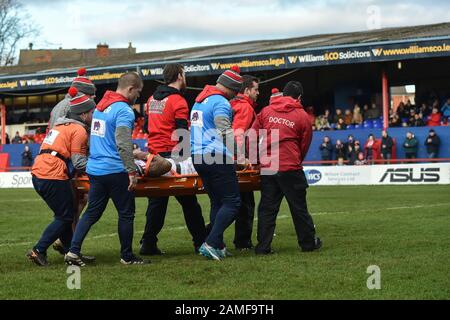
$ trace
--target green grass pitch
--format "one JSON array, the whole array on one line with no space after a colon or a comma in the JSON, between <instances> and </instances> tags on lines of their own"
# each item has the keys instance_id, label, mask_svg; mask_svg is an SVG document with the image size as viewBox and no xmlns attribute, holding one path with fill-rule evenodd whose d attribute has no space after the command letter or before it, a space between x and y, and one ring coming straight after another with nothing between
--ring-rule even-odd
<instances>
[{"instance_id":1,"label":"green grass pitch","mask_svg":"<svg viewBox=\"0 0 450 320\"><path fill-rule=\"evenodd\" d=\"M91 230L84 244L83 253L97 256L97 265L81 268L81 290L69 290L66 285L67 267L58 253L49 248L49 268L39 268L26 259L25 254L38 239L44 228L51 221L51 212L33 190L0 189L0 299L306 299L450 299L450 186L362 186L310 187L308 194L308 203L319 235L325 243L320 252L300 253L287 204L283 202L278 218L273 247L276 253L266 257L255 256L253 252L238 252L231 250L233 256L221 262L211 261L195 254L179 206L174 199L170 201L165 226L160 235L159 245L167 254L163 256L151 258L152 263L144 266L124 266L119 263L119 245L117 233L117 214L111 202L102 218ZM146 198L137 198L134 245L136 253L145 221ZM367 289L367 267L375 264L381 269L381 290ZM203 194L199 198L206 221L208 221L209 201ZM225 236L228 247L232 249L234 226L230 226ZM256 230L252 238L256 243Z\"/></svg>"}]
</instances>

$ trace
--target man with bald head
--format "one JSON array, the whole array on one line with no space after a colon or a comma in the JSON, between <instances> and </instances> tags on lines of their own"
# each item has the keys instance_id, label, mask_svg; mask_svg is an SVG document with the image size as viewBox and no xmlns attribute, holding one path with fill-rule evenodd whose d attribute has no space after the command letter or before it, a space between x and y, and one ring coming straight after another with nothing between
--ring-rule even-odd
<instances>
[{"instance_id":1,"label":"man with bald head","mask_svg":"<svg viewBox=\"0 0 450 320\"><path fill-rule=\"evenodd\" d=\"M136 175L136 167L134 163L132 139L132 132L134 127L135 117L132 107L135 103L143 88L142 78L136 73L131 72L123 74L120 78L116 92L107 91L94 112L91 128L90 141L90 153L86 171L89 177L90 187L88 198L88 207L78 224L73 237L71 247L65 258L67 264L72 265L85 266L80 257L80 252L83 241L90 229L101 217L111 197L119 215L118 225L119 237L121 247L121 263L127 265L142 264L146 262L133 254L132 247L135 206L134 190L137 182Z\"/></svg>"}]
</instances>

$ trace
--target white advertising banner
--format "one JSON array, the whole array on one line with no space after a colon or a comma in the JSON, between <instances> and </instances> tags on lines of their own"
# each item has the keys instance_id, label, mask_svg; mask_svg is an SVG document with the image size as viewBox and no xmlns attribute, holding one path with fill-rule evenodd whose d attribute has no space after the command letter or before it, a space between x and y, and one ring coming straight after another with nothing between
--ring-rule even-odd
<instances>
[{"instance_id":1,"label":"white advertising banner","mask_svg":"<svg viewBox=\"0 0 450 320\"><path fill-rule=\"evenodd\" d=\"M376 185L380 184L387 185L424 184L450 184L450 163L428 163L426 164L410 164L388 165L349 166L315 166L313 167L305 166L304 169L308 182L311 186L316 185Z\"/></svg>"},{"instance_id":2,"label":"white advertising banner","mask_svg":"<svg viewBox=\"0 0 450 320\"><path fill-rule=\"evenodd\" d=\"M314 186L326 185L330 186L335 185L395 185L418 184L450 184L450 163L429 163L425 164L376 165L360 166L305 166L304 169L309 185ZM33 188L30 172L0 172L0 188Z\"/></svg>"},{"instance_id":3,"label":"white advertising banner","mask_svg":"<svg viewBox=\"0 0 450 320\"><path fill-rule=\"evenodd\" d=\"M389 166L388 165L376 166L372 166L372 184L450 184L450 163L435 163L437 164L428 163L426 164L414 164L410 165L406 164Z\"/></svg>"},{"instance_id":4,"label":"white advertising banner","mask_svg":"<svg viewBox=\"0 0 450 320\"><path fill-rule=\"evenodd\" d=\"M27 172L0 172L0 188L33 188L32 181L32 177L30 172L29 171Z\"/></svg>"}]
</instances>

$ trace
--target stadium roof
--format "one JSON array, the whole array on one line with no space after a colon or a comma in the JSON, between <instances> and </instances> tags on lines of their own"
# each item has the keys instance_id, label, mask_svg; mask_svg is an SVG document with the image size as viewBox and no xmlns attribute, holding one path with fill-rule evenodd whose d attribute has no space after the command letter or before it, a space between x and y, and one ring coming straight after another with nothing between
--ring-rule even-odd
<instances>
[{"instance_id":1,"label":"stadium roof","mask_svg":"<svg viewBox=\"0 0 450 320\"><path fill-rule=\"evenodd\" d=\"M406 40L432 38L450 36L450 23L439 23L441 24L413 26L354 32L334 34L325 34L294 38L275 40L264 40L218 45L198 47L166 51L137 53L126 57L99 58L87 60L80 60L76 63L59 63L39 64L31 66L22 66L0 67L0 76L20 74L27 74L39 72L54 71L60 69L82 67L96 67L122 65L145 62L162 62L170 60L196 60L200 58L223 56L234 56L246 54L253 54L267 52L300 49L323 47L329 47L345 45L361 45L380 42L398 42Z\"/></svg>"},{"instance_id":2,"label":"stadium roof","mask_svg":"<svg viewBox=\"0 0 450 320\"><path fill-rule=\"evenodd\" d=\"M88 77L96 84L116 83L118 79L124 72L133 71L140 73L144 80L161 80L164 65L170 61L183 63L187 77L218 75L236 63L244 73L281 70L295 70L301 68L344 64L367 63L446 57L450 57L450 22L441 24L427 25L335 34L327 34L277 40L264 40L157 52L131 53L125 56L117 56L101 57L93 55L80 55L81 59L63 62L45 63L25 66L21 65L0 68L0 93L6 94L31 90L66 88L71 84L78 68L82 66L88 68Z\"/></svg>"}]
</instances>

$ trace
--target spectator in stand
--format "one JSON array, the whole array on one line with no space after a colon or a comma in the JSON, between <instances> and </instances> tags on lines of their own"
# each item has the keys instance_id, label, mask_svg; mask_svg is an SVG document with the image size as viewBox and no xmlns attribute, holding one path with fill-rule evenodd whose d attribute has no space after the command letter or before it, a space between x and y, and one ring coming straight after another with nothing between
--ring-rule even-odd
<instances>
[{"instance_id":1,"label":"spectator in stand","mask_svg":"<svg viewBox=\"0 0 450 320\"><path fill-rule=\"evenodd\" d=\"M377 159L377 155L379 150L379 147L377 143L373 134L369 134L368 139L366 142L365 147L365 157L368 162L372 164L373 162L373 160Z\"/></svg>"},{"instance_id":2,"label":"spectator in stand","mask_svg":"<svg viewBox=\"0 0 450 320\"><path fill-rule=\"evenodd\" d=\"M392 127L402 127L402 122L398 114L396 113L395 112L393 116L390 120L389 126Z\"/></svg>"},{"instance_id":3,"label":"spectator in stand","mask_svg":"<svg viewBox=\"0 0 450 320\"><path fill-rule=\"evenodd\" d=\"M442 106L441 110L440 110L444 118L447 119L447 122L450 121L450 98L448 99L447 99L446 103Z\"/></svg>"},{"instance_id":4,"label":"spectator in stand","mask_svg":"<svg viewBox=\"0 0 450 320\"><path fill-rule=\"evenodd\" d=\"M375 103L372 103L371 107L373 119L379 119L381 117L381 113L380 108L379 109Z\"/></svg>"},{"instance_id":5,"label":"spectator in stand","mask_svg":"<svg viewBox=\"0 0 450 320\"><path fill-rule=\"evenodd\" d=\"M26 145L24 146L24 150L22 153L22 161L21 163L22 167L31 167L33 163L33 158L32 153L28 145Z\"/></svg>"},{"instance_id":6,"label":"spectator in stand","mask_svg":"<svg viewBox=\"0 0 450 320\"><path fill-rule=\"evenodd\" d=\"M332 117L331 113L329 109L326 109L324 115L324 116L327 120L329 124L333 123L333 115Z\"/></svg>"},{"instance_id":7,"label":"spectator in stand","mask_svg":"<svg viewBox=\"0 0 450 320\"><path fill-rule=\"evenodd\" d=\"M420 106L419 112L422 116L422 118L424 118L428 117L431 113L432 112L431 107L426 104L427 103L422 103L421 108Z\"/></svg>"},{"instance_id":8,"label":"spectator in stand","mask_svg":"<svg viewBox=\"0 0 450 320\"><path fill-rule=\"evenodd\" d=\"M353 116L352 123L356 125L359 125L363 123L363 117L361 113L361 109L358 104L355 104L353 111Z\"/></svg>"},{"instance_id":9,"label":"spectator in stand","mask_svg":"<svg viewBox=\"0 0 450 320\"><path fill-rule=\"evenodd\" d=\"M337 164L335 165L340 166L345 166L345 162L343 161L345 161L343 157L338 157L337 162Z\"/></svg>"},{"instance_id":10,"label":"spectator in stand","mask_svg":"<svg viewBox=\"0 0 450 320\"><path fill-rule=\"evenodd\" d=\"M359 152L357 158L357 159L354 163L354 165L367 165L368 163L368 161L364 158L364 154L363 152Z\"/></svg>"},{"instance_id":11,"label":"spectator in stand","mask_svg":"<svg viewBox=\"0 0 450 320\"><path fill-rule=\"evenodd\" d=\"M330 138L327 136L326 135L323 139L323 143L321 144L319 148L321 153L321 157L322 161L328 161L332 160L332 155L333 147L331 143Z\"/></svg>"},{"instance_id":12,"label":"spectator in stand","mask_svg":"<svg viewBox=\"0 0 450 320\"><path fill-rule=\"evenodd\" d=\"M22 143L22 139L19 133L19 131L16 131L16 134L12 141L12 144L20 144Z\"/></svg>"},{"instance_id":13,"label":"spectator in stand","mask_svg":"<svg viewBox=\"0 0 450 320\"><path fill-rule=\"evenodd\" d=\"M431 108L438 108L439 110L439 99L437 98L435 98L432 104Z\"/></svg>"},{"instance_id":14,"label":"spectator in stand","mask_svg":"<svg viewBox=\"0 0 450 320\"><path fill-rule=\"evenodd\" d=\"M397 108L397 113L401 119L405 118L409 118L410 115L409 110L406 109L404 103L402 102L400 102L399 106Z\"/></svg>"},{"instance_id":15,"label":"spectator in stand","mask_svg":"<svg viewBox=\"0 0 450 320\"><path fill-rule=\"evenodd\" d=\"M387 160L388 165L391 162L388 160L392 159L392 154L393 144L394 146L393 140L388 134L386 130L384 130L382 131L381 150L381 155L384 160Z\"/></svg>"},{"instance_id":16,"label":"spectator in stand","mask_svg":"<svg viewBox=\"0 0 450 320\"><path fill-rule=\"evenodd\" d=\"M347 138L347 140L345 144L347 146L352 145L350 146L354 146L355 140L353 136L354 135L349 134Z\"/></svg>"},{"instance_id":17,"label":"spectator in stand","mask_svg":"<svg viewBox=\"0 0 450 320\"><path fill-rule=\"evenodd\" d=\"M346 159L349 159L349 154L350 150L354 150L354 139L353 135L348 135L347 140L344 144L345 148L346 155Z\"/></svg>"},{"instance_id":18,"label":"spectator in stand","mask_svg":"<svg viewBox=\"0 0 450 320\"><path fill-rule=\"evenodd\" d=\"M421 114L416 113L412 109L411 113L415 115L410 119L409 126L414 127L420 127L425 126L425 124L423 120L420 115Z\"/></svg>"},{"instance_id":19,"label":"spectator in stand","mask_svg":"<svg viewBox=\"0 0 450 320\"><path fill-rule=\"evenodd\" d=\"M406 138L403 144L406 159L413 159L417 158L418 146L418 140L417 140L412 132L407 132Z\"/></svg>"},{"instance_id":20,"label":"spectator in stand","mask_svg":"<svg viewBox=\"0 0 450 320\"><path fill-rule=\"evenodd\" d=\"M141 151L140 147L135 143L133 143L133 151L136 150Z\"/></svg>"},{"instance_id":21,"label":"spectator in stand","mask_svg":"<svg viewBox=\"0 0 450 320\"><path fill-rule=\"evenodd\" d=\"M347 128L347 127L343 118L339 118L337 123L336 126L336 130L346 130Z\"/></svg>"},{"instance_id":22,"label":"spectator in stand","mask_svg":"<svg viewBox=\"0 0 450 320\"><path fill-rule=\"evenodd\" d=\"M367 112L367 118L364 118L370 120L378 119L380 116L380 111L377 107L375 103L372 103L371 107Z\"/></svg>"},{"instance_id":23,"label":"spectator in stand","mask_svg":"<svg viewBox=\"0 0 450 320\"><path fill-rule=\"evenodd\" d=\"M335 113L336 113L334 117L333 118L333 123L337 124L339 121L339 119L343 119L344 121L344 115L342 114L342 110L338 108L339 109L336 109Z\"/></svg>"},{"instance_id":24,"label":"spectator in stand","mask_svg":"<svg viewBox=\"0 0 450 320\"><path fill-rule=\"evenodd\" d=\"M434 129L430 129L427 137L425 141L425 145L427 150L428 158L432 159L437 158L438 158L440 145L440 139L436 134Z\"/></svg>"},{"instance_id":25,"label":"spectator in stand","mask_svg":"<svg viewBox=\"0 0 450 320\"><path fill-rule=\"evenodd\" d=\"M315 126L317 130L322 131L329 130L331 129L330 124L328 121L326 116L324 115L322 115L318 117L317 116Z\"/></svg>"},{"instance_id":26,"label":"spectator in stand","mask_svg":"<svg viewBox=\"0 0 450 320\"><path fill-rule=\"evenodd\" d=\"M438 108L437 107L433 107L432 112L430 116L427 124L429 125L427 126L440 126L441 124L441 113L440 113Z\"/></svg>"},{"instance_id":27,"label":"spectator in stand","mask_svg":"<svg viewBox=\"0 0 450 320\"><path fill-rule=\"evenodd\" d=\"M351 109L346 109L345 112L344 122L346 126L351 125L353 122L353 115L351 111L349 110Z\"/></svg>"},{"instance_id":28,"label":"spectator in stand","mask_svg":"<svg viewBox=\"0 0 450 320\"><path fill-rule=\"evenodd\" d=\"M371 112L368 111L370 111L369 108L368 104L364 104L362 114L364 120L367 120Z\"/></svg>"},{"instance_id":29,"label":"spectator in stand","mask_svg":"<svg viewBox=\"0 0 450 320\"><path fill-rule=\"evenodd\" d=\"M409 112L411 112L413 109L415 113L417 113L417 109L415 105L412 105L410 100L408 98L406 105L405 104L405 109Z\"/></svg>"},{"instance_id":30,"label":"spectator in stand","mask_svg":"<svg viewBox=\"0 0 450 320\"><path fill-rule=\"evenodd\" d=\"M354 145L351 145L351 144L347 146L347 154L348 164L350 165L354 165L354 164L357 159L357 153L356 153Z\"/></svg>"},{"instance_id":31,"label":"spectator in stand","mask_svg":"<svg viewBox=\"0 0 450 320\"><path fill-rule=\"evenodd\" d=\"M345 145L338 139L336 142L335 148L335 152L336 158L337 160L340 156L341 157L345 159L346 153L345 149Z\"/></svg>"},{"instance_id":32,"label":"spectator in stand","mask_svg":"<svg viewBox=\"0 0 450 320\"><path fill-rule=\"evenodd\" d=\"M7 143L3 143L1 133L0 136L0 144L10 144L10 139L8 134L6 132L5 135L5 139L6 141L5 142Z\"/></svg>"}]
</instances>

